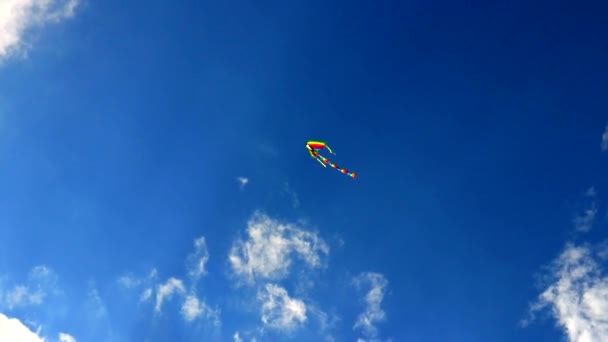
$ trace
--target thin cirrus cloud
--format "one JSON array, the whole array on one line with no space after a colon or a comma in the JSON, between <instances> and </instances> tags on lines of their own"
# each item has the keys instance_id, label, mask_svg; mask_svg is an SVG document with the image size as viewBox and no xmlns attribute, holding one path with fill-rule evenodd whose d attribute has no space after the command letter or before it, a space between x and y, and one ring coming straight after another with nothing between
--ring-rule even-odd
<instances>
[{"instance_id":1,"label":"thin cirrus cloud","mask_svg":"<svg viewBox=\"0 0 608 342\"><path fill-rule=\"evenodd\" d=\"M12 55L23 51L27 44L24 41L25 34L34 27L41 27L47 24L59 22L65 19L73 17L74 11L78 4L78 0L4 0L0 2L0 61Z\"/></svg>"}]
</instances>

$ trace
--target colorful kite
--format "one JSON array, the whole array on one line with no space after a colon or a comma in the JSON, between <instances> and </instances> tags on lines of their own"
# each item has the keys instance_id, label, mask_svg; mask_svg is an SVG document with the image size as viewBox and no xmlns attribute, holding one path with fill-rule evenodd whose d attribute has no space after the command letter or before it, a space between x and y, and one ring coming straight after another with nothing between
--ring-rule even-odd
<instances>
[{"instance_id":1,"label":"colorful kite","mask_svg":"<svg viewBox=\"0 0 608 342\"><path fill-rule=\"evenodd\" d=\"M318 153L321 149L327 149L330 154L336 155L329 147L325 142L319 141L306 141L306 147L311 157L315 159L324 167L328 165L342 173L347 175L353 178L357 178L357 174L354 172L350 172L347 170L340 167Z\"/></svg>"}]
</instances>

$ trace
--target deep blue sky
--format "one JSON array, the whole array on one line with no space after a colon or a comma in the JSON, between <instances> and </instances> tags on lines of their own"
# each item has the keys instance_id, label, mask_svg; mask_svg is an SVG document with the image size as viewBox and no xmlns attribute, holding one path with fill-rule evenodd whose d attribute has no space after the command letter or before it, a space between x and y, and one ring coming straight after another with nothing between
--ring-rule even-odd
<instances>
[{"instance_id":1,"label":"deep blue sky","mask_svg":"<svg viewBox=\"0 0 608 342\"><path fill-rule=\"evenodd\" d=\"M56 272L62 293L41 304L45 309L0 307L5 315L38 322L50 336L61 329L84 341L158 341L231 340L235 331L248 331L260 341L288 336L302 342L330 334L337 341L353 341L364 334L352 326L366 305L352 281L361 271L381 273L388 283L381 306L387 318L376 324L379 339L397 341L557 341L563 333L549 313L525 328L518 325L539 293L538 273L562 251L567 241L597 243L605 237L605 206L598 200L597 222L589 234L575 233L572 220L588 206L585 191L593 185L600 199L606 190L606 157L599 145L607 121L608 57L606 10L596 4L522 1L505 4L481 2L415 1L340 2L314 1L265 2L135 1L110 0L81 2L73 18L35 30L27 58L9 58L0 69L0 272L0 292L9 293L37 265L45 265ZM235 240L246 239L247 222L257 209L280 221L296 223L317 233L330 247L325 266L311 269L295 261L287 277L238 287L228 256ZM198 297L221 310L219 331L183 322L178 295L163 305L163 315L154 315L154 302L138 303L140 291L117 286L117 278L129 273L143 278L155 267L159 285L171 277L187 279L184 261L199 236L204 236L210 257L206 267L209 273L198 282ZM279 284L293 297L301 298L309 309L307 323L290 334L264 329L255 295L267 283ZM332 161L358 173L356 181L320 166L305 153L304 142L309 139L323 139L337 152ZM320 336L311 305L340 320ZM97 291L107 311L103 319L93 317L87 297ZM301 292L303 278L311 277L313 285ZM250 181L240 190L236 177L246 177ZM99 333L112 330L113 338Z\"/></svg>"}]
</instances>

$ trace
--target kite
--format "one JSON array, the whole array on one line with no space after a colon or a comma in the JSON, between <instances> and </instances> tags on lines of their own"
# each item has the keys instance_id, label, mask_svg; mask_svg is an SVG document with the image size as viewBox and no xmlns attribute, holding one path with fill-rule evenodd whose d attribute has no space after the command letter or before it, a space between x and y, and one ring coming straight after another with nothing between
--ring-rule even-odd
<instances>
[{"instance_id":1,"label":"kite","mask_svg":"<svg viewBox=\"0 0 608 342\"><path fill-rule=\"evenodd\" d=\"M325 142L319 141L315 141L311 140L306 142L306 147L311 157L318 161L323 167L327 167L329 165L340 172L353 178L357 178L357 174L354 172L349 172L348 170L341 168L337 165L333 163L328 159L318 153L319 150L326 149L331 154L336 155L331 149Z\"/></svg>"}]
</instances>

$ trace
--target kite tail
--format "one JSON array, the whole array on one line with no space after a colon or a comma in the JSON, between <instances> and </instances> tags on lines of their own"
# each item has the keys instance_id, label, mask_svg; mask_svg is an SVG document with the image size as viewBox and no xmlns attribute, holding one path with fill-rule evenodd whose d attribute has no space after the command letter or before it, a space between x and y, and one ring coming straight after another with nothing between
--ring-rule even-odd
<instances>
[{"instance_id":1,"label":"kite tail","mask_svg":"<svg viewBox=\"0 0 608 342\"><path fill-rule=\"evenodd\" d=\"M321 159L324 163L329 165L333 168L344 174L349 176L354 179L355 177L356 179L357 175L355 172L351 172L345 169L344 169L333 163L328 159L320 155L318 155L319 159Z\"/></svg>"},{"instance_id":2,"label":"kite tail","mask_svg":"<svg viewBox=\"0 0 608 342\"><path fill-rule=\"evenodd\" d=\"M331 154L335 155L335 154L331 149L329 146L325 145L325 147Z\"/></svg>"},{"instance_id":3,"label":"kite tail","mask_svg":"<svg viewBox=\"0 0 608 342\"><path fill-rule=\"evenodd\" d=\"M317 160L323 167L327 167L326 164L317 157L317 158L314 159Z\"/></svg>"}]
</instances>

